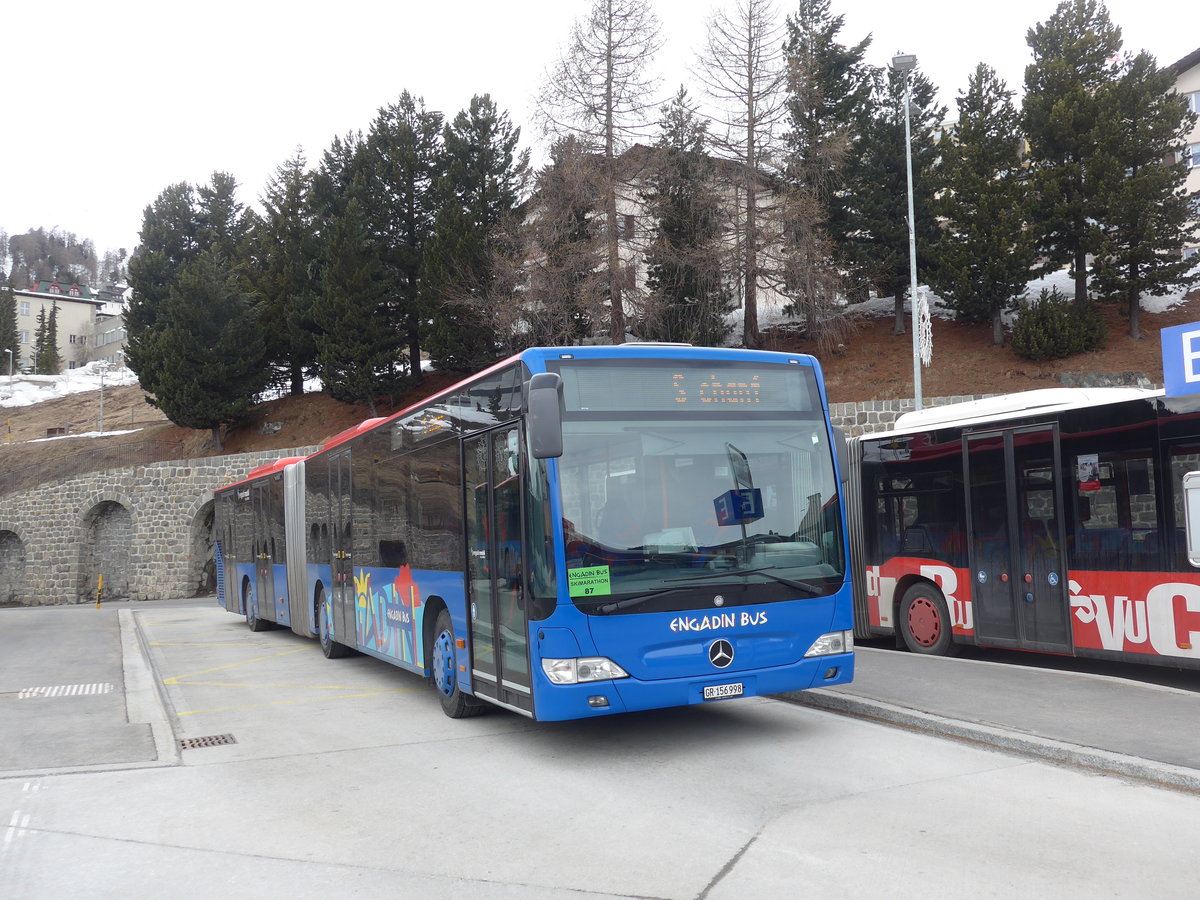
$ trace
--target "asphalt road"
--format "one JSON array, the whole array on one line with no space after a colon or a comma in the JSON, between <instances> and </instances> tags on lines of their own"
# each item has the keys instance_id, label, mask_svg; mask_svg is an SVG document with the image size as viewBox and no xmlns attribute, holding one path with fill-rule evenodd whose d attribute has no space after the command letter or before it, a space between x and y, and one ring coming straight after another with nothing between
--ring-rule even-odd
<instances>
[{"instance_id":1,"label":"asphalt road","mask_svg":"<svg viewBox=\"0 0 1200 900\"><path fill-rule=\"evenodd\" d=\"M0 895L6 898L311 897L655 898L1021 896L1195 896L1188 860L1200 854L1200 797L763 697L585 722L538 724L501 711L470 720L447 720L422 680L366 657L325 661L316 644L282 630L256 634L210 603L116 609L0 610L8 638L0 685L0 734L38 735L41 722L56 728L61 758L36 739L7 752L0 775ZM99 723L125 733L103 762L84 754ZM29 687L113 683L109 693L21 696Z\"/></svg>"}]
</instances>

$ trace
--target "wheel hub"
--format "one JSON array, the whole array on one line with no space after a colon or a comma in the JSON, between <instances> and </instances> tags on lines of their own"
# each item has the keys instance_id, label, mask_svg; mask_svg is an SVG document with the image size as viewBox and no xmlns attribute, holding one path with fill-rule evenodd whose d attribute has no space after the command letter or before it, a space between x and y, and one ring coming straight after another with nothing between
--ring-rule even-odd
<instances>
[{"instance_id":1,"label":"wheel hub","mask_svg":"<svg viewBox=\"0 0 1200 900\"><path fill-rule=\"evenodd\" d=\"M433 672L436 685L441 692L448 697L452 695L455 687L455 661L451 636L446 632L442 632L434 642Z\"/></svg>"},{"instance_id":2,"label":"wheel hub","mask_svg":"<svg viewBox=\"0 0 1200 900\"><path fill-rule=\"evenodd\" d=\"M928 647L934 645L940 637L942 632L942 623L937 608L928 598L918 597L910 605L908 613L908 620L909 630L915 640L923 646Z\"/></svg>"}]
</instances>

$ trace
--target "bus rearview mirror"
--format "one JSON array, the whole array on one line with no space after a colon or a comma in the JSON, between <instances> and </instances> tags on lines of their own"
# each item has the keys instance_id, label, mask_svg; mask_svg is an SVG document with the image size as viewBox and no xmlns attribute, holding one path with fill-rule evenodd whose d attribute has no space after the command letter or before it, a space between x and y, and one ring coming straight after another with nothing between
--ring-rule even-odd
<instances>
[{"instance_id":1,"label":"bus rearview mirror","mask_svg":"<svg viewBox=\"0 0 1200 900\"><path fill-rule=\"evenodd\" d=\"M556 373L540 373L532 376L527 391L528 432L531 452L535 459L557 458L562 456L563 450L562 425L564 406L562 378Z\"/></svg>"}]
</instances>

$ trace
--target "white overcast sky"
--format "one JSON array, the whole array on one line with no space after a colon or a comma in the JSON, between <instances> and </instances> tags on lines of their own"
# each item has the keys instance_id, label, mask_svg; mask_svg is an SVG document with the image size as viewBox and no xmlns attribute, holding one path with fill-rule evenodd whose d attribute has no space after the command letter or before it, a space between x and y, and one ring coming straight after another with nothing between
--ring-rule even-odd
<instances>
[{"instance_id":1,"label":"white overcast sky","mask_svg":"<svg viewBox=\"0 0 1200 900\"><path fill-rule=\"evenodd\" d=\"M314 165L334 136L367 129L377 110L407 89L450 117L476 94L488 92L523 130L523 144L541 142L531 121L532 97L575 20L587 12L591 0L344 0L332 1L201 0L197 2L62 0L51 5L12 1L1 16L6 126L0 138L0 227L13 236L34 227L60 228L95 242L98 252L137 245L143 210L169 184L206 182L215 170L235 175L243 202L254 204L268 176L300 146ZM833 12L844 14L843 44L873 34L867 61L882 66L898 51L915 53L948 107L978 62L987 62L1018 90L1030 58L1025 31L1054 13L1056 0L1004 0L992 4L961 0L833 0ZM1200 47L1200 21L1193 4L1176 0L1107 0L1112 19L1122 28L1126 50L1147 49L1165 66ZM733 0L652 0L666 43L657 60L664 98L685 81L711 10ZM784 15L795 7L782 0L777 6Z\"/></svg>"}]
</instances>

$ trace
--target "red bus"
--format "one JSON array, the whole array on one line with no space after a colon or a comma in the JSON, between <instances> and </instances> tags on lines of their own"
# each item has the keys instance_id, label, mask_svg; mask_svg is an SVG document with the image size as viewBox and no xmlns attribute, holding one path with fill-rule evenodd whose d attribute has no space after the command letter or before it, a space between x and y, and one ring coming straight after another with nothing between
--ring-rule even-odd
<instances>
[{"instance_id":1,"label":"red bus","mask_svg":"<svg viewBox=\"0 0 1200 900\"><path fill-rule=\"evenodd\" d=\"M914 653L947 654L969 644L1200 669L1200 571L1190 563L1185 528L1184 475L1200 470L1200 396L1166 397L1163 392L1135 388L1061 389L1033 391L928 409L901 416L894 430L851 440L849 511L857 637L896 635Z\"/></svg>"}]
</instances>

